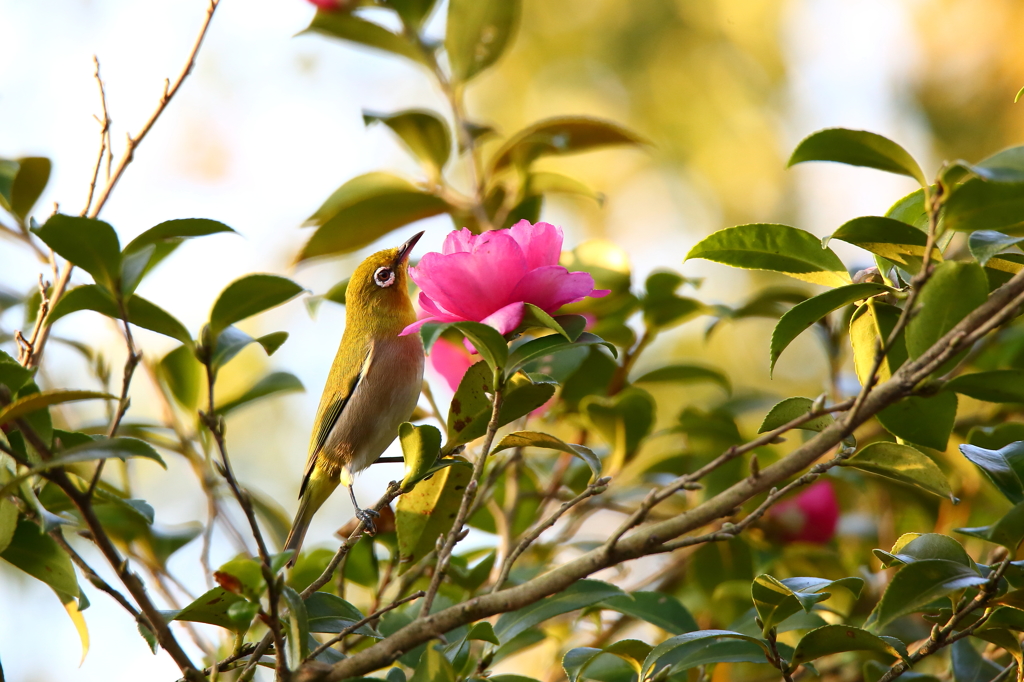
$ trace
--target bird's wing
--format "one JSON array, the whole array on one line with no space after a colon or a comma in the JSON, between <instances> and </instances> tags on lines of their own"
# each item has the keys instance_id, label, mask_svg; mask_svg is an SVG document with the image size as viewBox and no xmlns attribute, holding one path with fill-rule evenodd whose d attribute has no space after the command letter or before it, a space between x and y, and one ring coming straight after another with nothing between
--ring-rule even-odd
<instances>
[{"instance_id":1,"label":"bird's wing","mask_svg":"<svg viewBox=\"0 0 1024 682\"><path fill-rule=\"evenodd\" d=\"M366 373L369 367L373 344L369 343L362 353L349 353L343 344L333 365L321 400L311 441L309 454L300 489L299 498L304 493L310 477L315 467L318 457L323 449L333 429Z\"/></svg>"}]
</instances>

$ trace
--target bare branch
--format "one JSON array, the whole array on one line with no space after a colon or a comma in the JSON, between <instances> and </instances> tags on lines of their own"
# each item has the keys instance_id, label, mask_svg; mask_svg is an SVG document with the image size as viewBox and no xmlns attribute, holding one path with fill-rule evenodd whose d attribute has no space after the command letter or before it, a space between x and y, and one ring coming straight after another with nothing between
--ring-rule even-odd
<instances>
[{"instance_id":1,"label":"bare branch","mask_svg":"<svg viewBox=\"0 0 1024 682\"><path fill-rule=\"evenodd\" d=\"M100 169L106 154L111 151L108 144L111 121L108 111L104 84L100 74L100 65L98 57L94 55L95 70L94 75L97 82L100 95L102 119L98 119L101 125L100 136L100 148L89 185L86 203L80 214L83 218L88 214L92 203Z\"/></svg>"}]
</instances>

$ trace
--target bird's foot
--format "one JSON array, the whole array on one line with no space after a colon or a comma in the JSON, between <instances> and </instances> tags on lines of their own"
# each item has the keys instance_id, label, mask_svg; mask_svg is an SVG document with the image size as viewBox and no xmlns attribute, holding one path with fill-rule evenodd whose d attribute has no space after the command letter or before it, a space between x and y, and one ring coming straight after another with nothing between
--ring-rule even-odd
<instances>
[{"instance_id":1,"label":"bird's foot","mask_svg":"<svg viewBox=\"0 0 1024 682\"><path fill-rule=\"evenodd\" d=\"M374 520L380 516L378 511L371 509L365 509L355 508L355 517L360 520L364 525L364 530L368 535L372 536L376 535L377 530Z\"/></svg>"}]
</instances>

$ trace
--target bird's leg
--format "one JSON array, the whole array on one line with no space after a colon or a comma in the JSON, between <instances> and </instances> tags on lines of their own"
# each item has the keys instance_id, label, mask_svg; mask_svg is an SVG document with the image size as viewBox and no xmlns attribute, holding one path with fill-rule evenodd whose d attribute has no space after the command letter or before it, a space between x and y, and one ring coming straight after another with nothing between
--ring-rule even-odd
<instances>
[{"instance_id":1,"label":"bird's leg","mask_svg":"<svg viewBox=\"0 0 1024 682\"><path fill-rule=\"evenodd\" d=\"M364 523L366 532L372 536L376 534L376 527L374 521L375 518L379 518L380 514L376 511L372 509L364 509L360 508L354 494L353 486L350 481L346 486L349 492L354 512L355 517Z\"/></svg>"}]
</instances>

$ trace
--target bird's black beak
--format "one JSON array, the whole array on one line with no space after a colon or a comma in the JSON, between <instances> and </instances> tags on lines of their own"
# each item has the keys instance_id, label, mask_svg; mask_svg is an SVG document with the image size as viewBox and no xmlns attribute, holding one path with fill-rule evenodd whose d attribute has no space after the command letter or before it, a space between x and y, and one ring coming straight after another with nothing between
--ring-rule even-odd
<instances>
[{"instance_id":1,"label":"bird's black beak","mask_svg":"<svg viewBox=\"0 0 1024 682\"><path fill-rule=\"evenodd\" d=\"M407 241L399 247L397 255L394 263L395 267L400 265L407 261L415 245L423 235L425 231L421 231L413 236Z\"/></svg>"}]
</instances>

